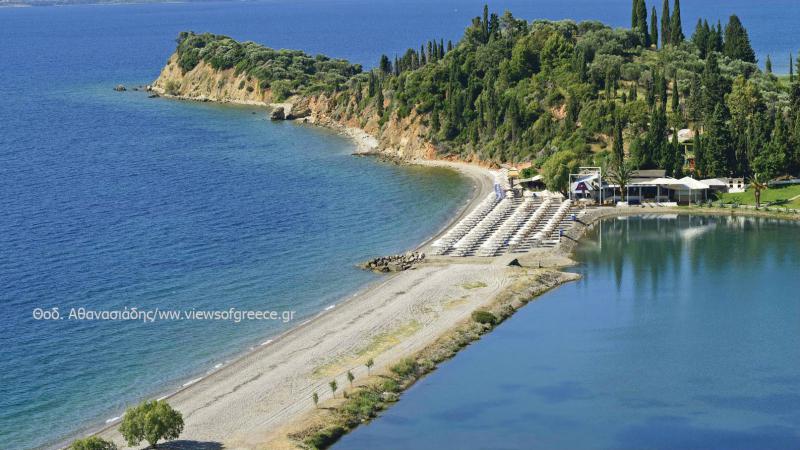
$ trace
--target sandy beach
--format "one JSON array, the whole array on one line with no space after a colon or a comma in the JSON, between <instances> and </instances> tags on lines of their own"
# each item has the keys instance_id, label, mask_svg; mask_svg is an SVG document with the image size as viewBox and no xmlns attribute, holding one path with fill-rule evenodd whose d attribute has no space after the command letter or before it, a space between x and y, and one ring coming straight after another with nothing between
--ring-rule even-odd
<instances>
[{"instance_id":1,"label":"sandy beach","mask_svg":"<svg viewBox=\"0 0 800 450\"><path fill-rule=\"evenodd\" d=\"M276 432L314 409L311 394L317 392L322 403L332 396L327 384L334 379L342 386L347 386L346 372L350 369L357 379L367 377L366 360L374 359L373 373L378 373L399 359L415 354L462 321L468 319L472 311L486 305L515 283L531 275L526 268L508 268L508 258L463 259L433 258L411 270L392 275L348 299L344 299L312 320L298 325L273 341L265 341L259 348L169 397L169 402L183 413L186 425L180 441L223 444L225 448L273 448L267 442L281 439ZM492 171L467 164L436 161L416 161L414 163L447 167L458 170L473 181L475 187L471 198L453 222L470 210L477 200L485 197L493 188ZM99 433L121 445L125 444L114 425Z\"/></svg>"}]
</instances>

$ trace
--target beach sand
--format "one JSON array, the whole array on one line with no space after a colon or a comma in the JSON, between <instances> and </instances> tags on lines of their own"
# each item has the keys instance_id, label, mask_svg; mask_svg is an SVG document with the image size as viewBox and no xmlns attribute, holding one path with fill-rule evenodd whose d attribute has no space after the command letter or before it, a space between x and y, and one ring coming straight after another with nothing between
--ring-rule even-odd
<instances>
[{"instance_id":1,"label":"beach sand","mask_svg":"<svg viewBox=\"0 0 800 450\"><path fill-rule=\"evenodd\" d=\"M184 415L185 427L180 440L198 443L221 443L227 448L265 448L266 442L275 438L274 433L313 409L312 393L317 392L322 403L332 396L328 384L334 378L342 388L349 385L345 374L349 370L359 379L367 376L366 361L373 357L375 364L371 372L379 372L401 358L415 354L469 316L476 309L489 303L523 274L508 267L504 258L434 259L411 270L395 274L325 311L312 320L299 325L273 341L267 341L254 351L172 395L167 401ZM415 161L416 163L450 167L473 179L475 189L471 198L454 221L493 190L493 176L489 170L460 163ZM115 425L99 433L121 445L124 443Z\"/></svg>"}]
</instances>

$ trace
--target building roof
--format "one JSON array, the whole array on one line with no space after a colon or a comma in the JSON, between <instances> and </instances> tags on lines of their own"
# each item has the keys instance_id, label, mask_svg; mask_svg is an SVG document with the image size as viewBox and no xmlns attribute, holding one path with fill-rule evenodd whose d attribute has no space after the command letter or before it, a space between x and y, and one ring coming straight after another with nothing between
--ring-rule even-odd
<instances>
[{"instance_id":1,"label":"building roof","mask_svg":"<svg viewBox=\"0 0 800 450\"><path fill-rule=\"evenodd\" d=\"M729 183L725 180L717 178L710 178L712 179L707 179L699 180L703 183L710 187L727 187Z\"/></svg>"},{"instance_id":2,"label":"building roof","mask_svg":"<svg viewBox=\"0 0 800 450\"><path fill-rule=\"evenodd\" d=\"M683 184L690 190L703 190L710 189L708 185L702 182L687 176L678 181Z\"/></svg>"}]
</instances>

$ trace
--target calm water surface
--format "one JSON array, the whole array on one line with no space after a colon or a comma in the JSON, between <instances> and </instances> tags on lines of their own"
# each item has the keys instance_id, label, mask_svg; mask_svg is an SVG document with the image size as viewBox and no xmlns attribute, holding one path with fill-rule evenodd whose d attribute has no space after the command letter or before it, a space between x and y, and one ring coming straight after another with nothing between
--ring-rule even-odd
<instances>
[{"instance_id":1,"label":"calm water surface","mask_svg":"<svg viewBox=\"0 0 800 450\"><path fill-rule=\"evenodd\" d=\"M577 251L581 280L546 294L413 387L381 417L344 438L336 449L556 449L597 448L796 449L800 446L800 292L799 224L746 218L680 217L608 220L594 230Z\"/></svg>"},{"instance_id":2,"label":"calm water surface","mask_svg":"<svg viewBox=\"0 0 800 450\"><path fill-rule=\"evenodd\" d=\"M457 39L472 16L480 13L483 1L407 1L307 0L291 2L278 1L24 8L0 8L0 212L0 374L0 448L31 448L114 416L134 401L170 390L292 324L273 323L165 323L33 322L30 312L37 307L113 309L117 308L294 309L301 318L315 313L376 278L353 268L354 263L371 256L404 250L434 233L463 202L470 185L447 171L401 168L350 157L351 143L326 131L296 125L268 123L262 110L150 99L140 92L115 93L110 89L119 82L131 86L152 82L174 47L174 37L182 30L211 31L280 48L294 48L346 58L370 67L382 53L393 54L432 38ZM800 6L793 1L683 1L686 32L699 14L716 19L737 11L749 29L758 54L786 55L792 49ZM598 19L619 27L628 23L629 1L490 1L492 10L511 9L519 18ZM781 70L782 58L774 57L776 70Z\"/></svg>"}]
</instances>

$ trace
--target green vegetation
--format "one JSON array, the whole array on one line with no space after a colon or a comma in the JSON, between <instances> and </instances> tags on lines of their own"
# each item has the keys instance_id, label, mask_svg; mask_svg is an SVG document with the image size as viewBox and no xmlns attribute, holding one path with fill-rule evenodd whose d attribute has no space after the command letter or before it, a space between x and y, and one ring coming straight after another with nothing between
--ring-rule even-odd
<instances>
[{"instance_id":1,"label":"green vegetation","mask_svg":"<svg viewBox=\"0 0 800 450\"><path fill-rule=\"evenodd\" d=\"M117 446L111 442L105 440L96 436L93 436L77 440L72 443L68 448L68 450L117 450Z\"/></svg>"},{"instance_id":2,"label":"green vegetation","mask_svg":"<svg viewBox=\"0 0 800 450\"><path fill-rule=\"evenodd\" d=\"M151 447L155 447L160 440L170 440L177 439L183 430L184 422L181 413L172 408L167 402L154 400L144 402L127 410L120 425L120 431L129 446L137 446L141 441L146 441Z\"/></svg>"},{"instance_id":3,"label":"green vegetation","mask_svg":"<svg viewBox=\"0 0 800 450\"><path fill-rule=\"evenodd\" d=\"M474 321L481 324L494 325L499 322L496 316L490 312L481 310L477 310L472 313L471 317Z\"/></svg>"},{"instance_id":4,"label":"green vegetation","mask_svg":"<svg viewBox=\"0 0 800 450\"><path fill-rule=\"evenodd\" d=\"M642 0L633 0L630 29L614 29L595 21L580 22L516 19L509 11L497 16L485 8L482 15L474 18L458 43L433 40L393 58L383 54L376 68L363 74L360 67L343 61L286 50L278 51L216 35L184 33L178 38L179 65L187 71L203 60L217 68L231 68L257 78L263 88L271 87L277 99L294 94L324 94L329 97L333 118L367 123L373 118L381 128L388 122L412 116L423 125L421 131L441 156L496 162L529 162L541 173L550 190L566 191L566 174L582 165L618 167L625 163L640 169L663 168L671 176L719 177L760 175L766 180L782 175L800 173L800 78L780 79L767 71L760 70L745 27L737 16L730 16L726 25L699 19L690 38L685 33L679 0L664 0L660 16ZM692 129L696 135L688 152L676 142L679 129Z\"/></svg>"},{"instance_id":5,"label":"green vegetation","mask_svg":"<svg viewBox=\"0 0 800 450\"><path fill-rule=\"evenodd\" d=\"M778 186L772 187L762 190L760 198L761 203L767 203L771 205L780 206L791 208L797 208L800 203L800 185L789 185L787 186ZM756 202L754 190L752 188L743 193L728 193L720 195L719 200L725 203L735 203L743 205L755 205Z\"/></svg>"},{"instance_id":6,"label":"green vegetation","mask_svg":"<svg viewBox=\"0 0 800 450\"><path fill-rule=\"evenodd\" d=\"M178 64L183 71L189 71L202 61L219 70L234 69L236 73L244 73L259 80L261 89L273 88L278 98L284 98L295 93L310 94L322 92L332 92L361 71L361 65L353 65L344 60L332 59L322 55L312 56L298 50L275 50L250 42L238 42L229 37L207 33L197 34L190 32L182 32L177 39Z\"/></svg>"}]
</instances>

